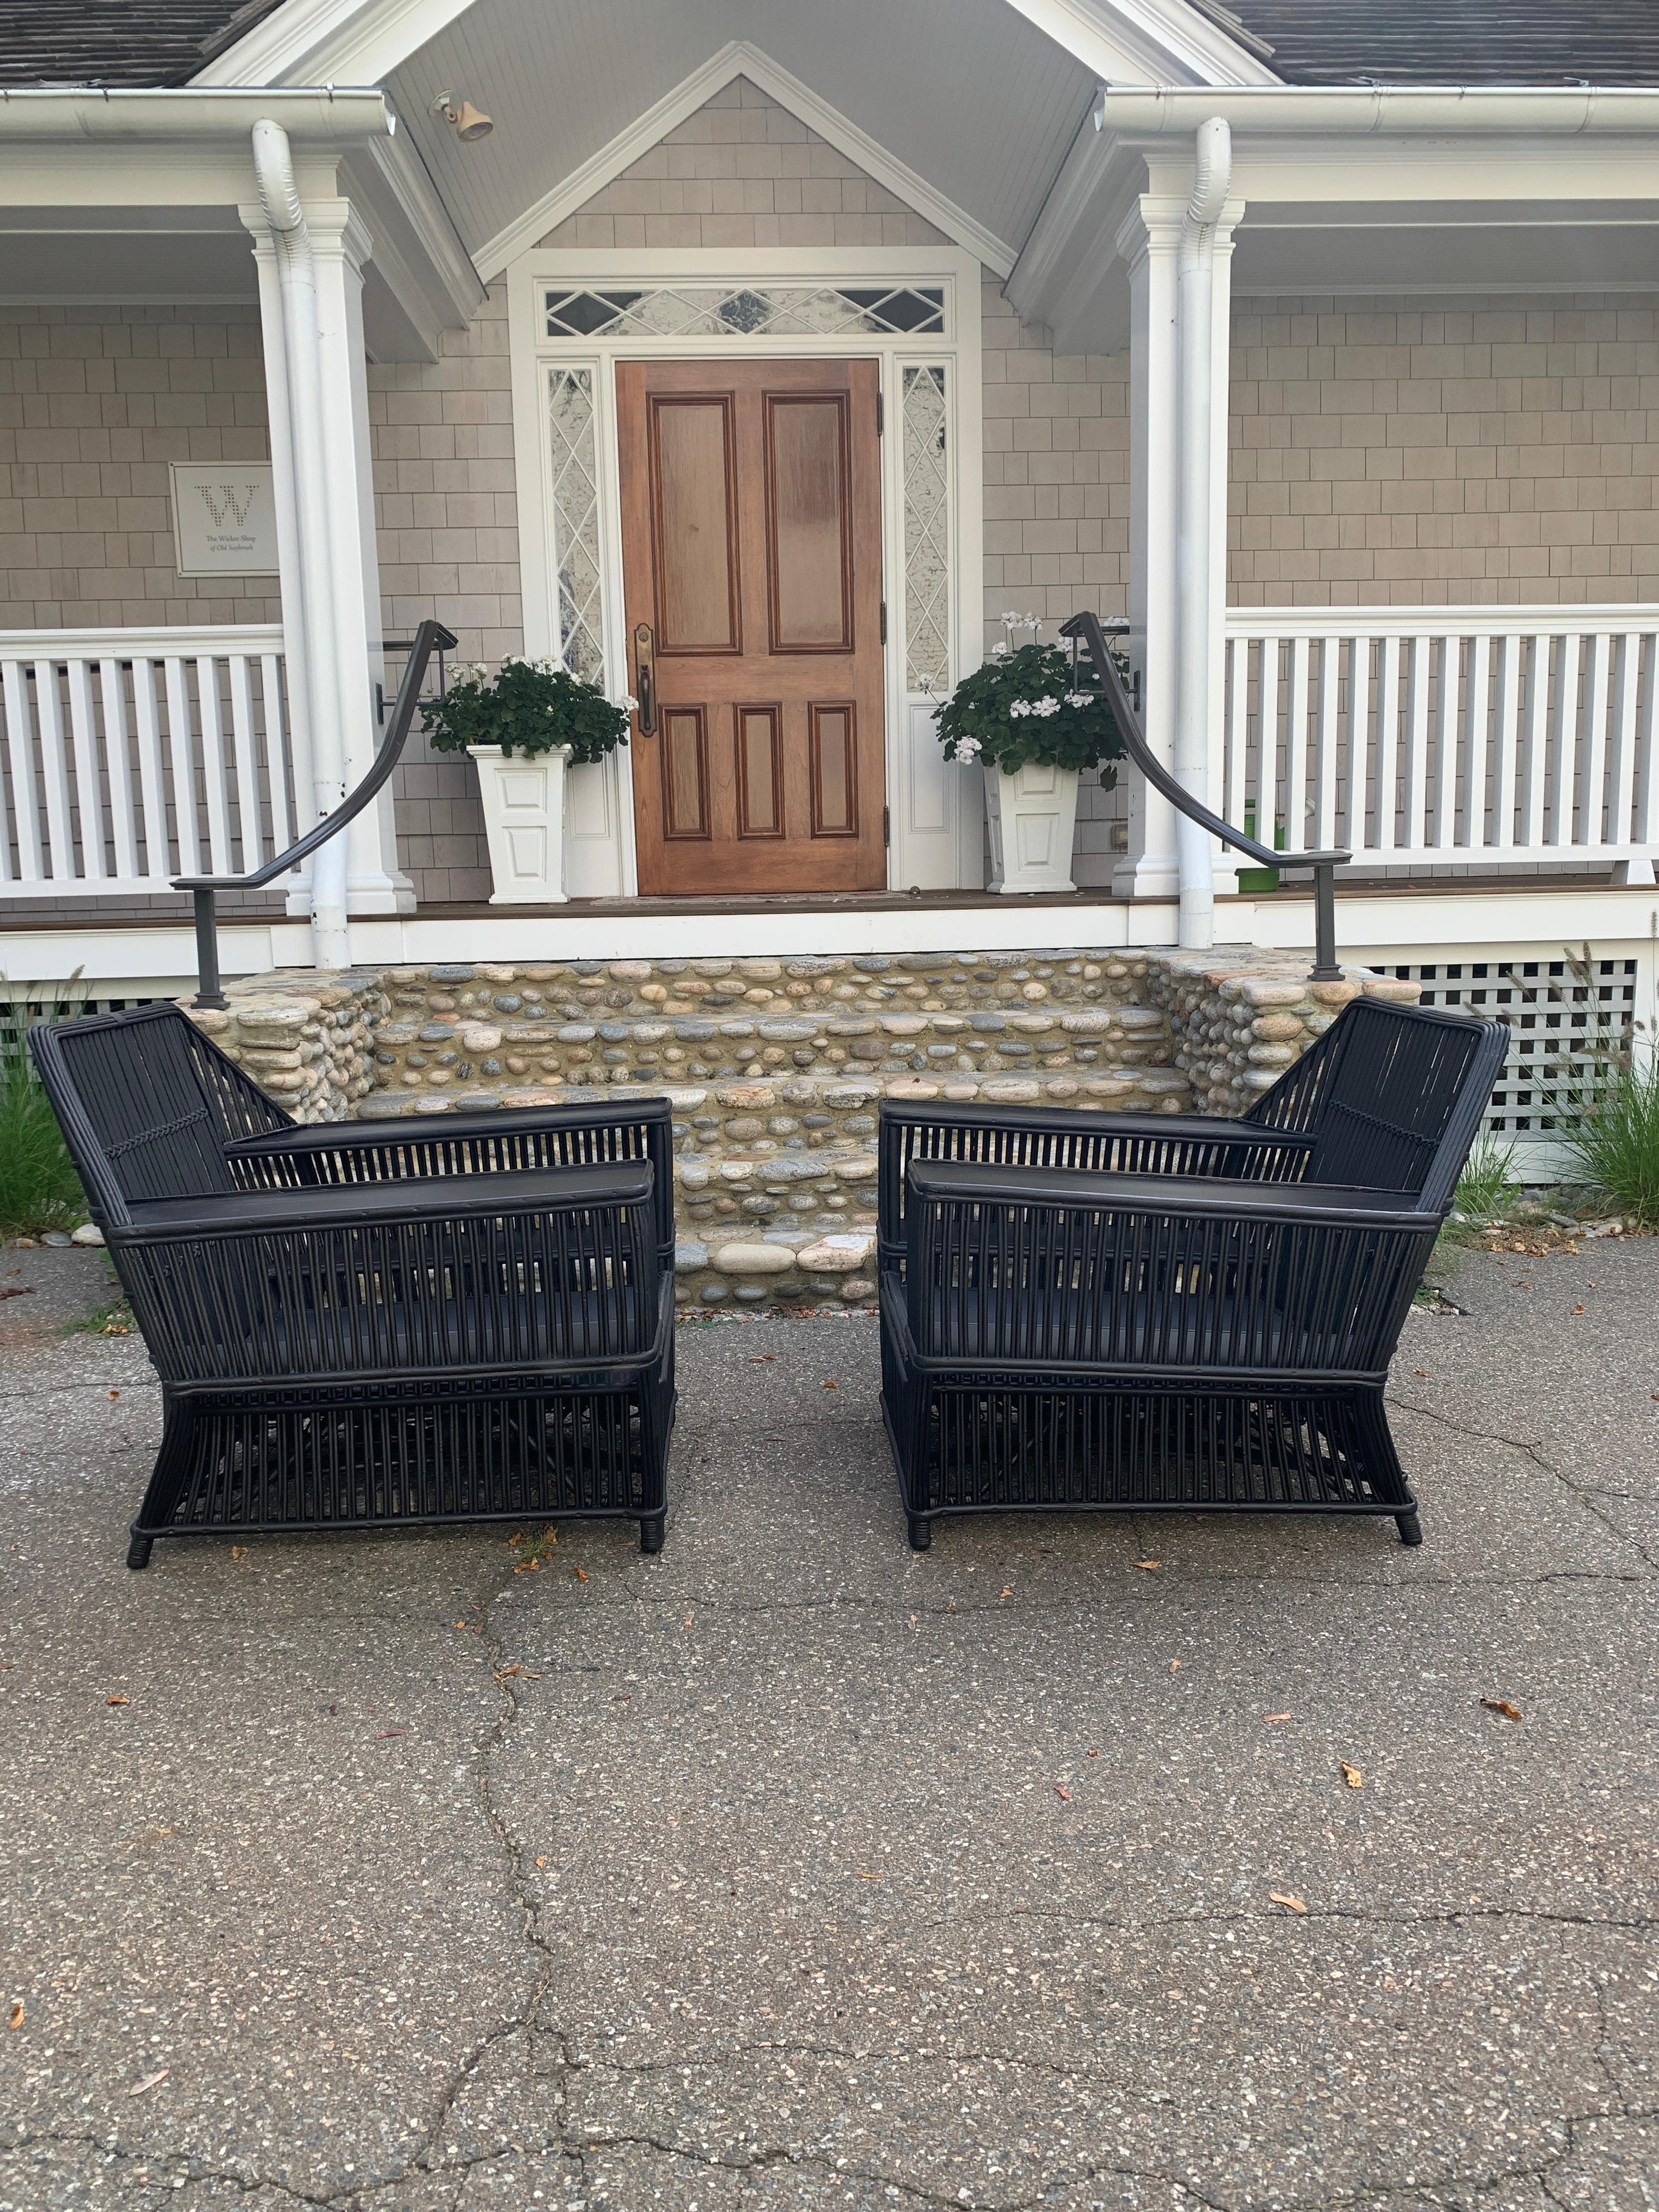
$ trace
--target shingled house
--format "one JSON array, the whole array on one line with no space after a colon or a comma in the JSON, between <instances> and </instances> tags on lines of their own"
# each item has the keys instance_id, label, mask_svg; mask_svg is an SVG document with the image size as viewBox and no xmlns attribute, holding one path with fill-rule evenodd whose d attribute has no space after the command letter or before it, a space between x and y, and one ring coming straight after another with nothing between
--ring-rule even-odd
<instances>
[{"instance_id":1,"label":"shingled house","mask_svg":"<svg viewBox=\"0 0 1659 2212\"><path fill-rule=\"evenodd\" d=\"M804 558L799 653L824 652L822 699L787 636L730 635L738 707L665 696L665 727L569 779L563 837L568 905L497 904L472 763L411 748L390 794L351 831L345 930L319 933L307 874L226 916L226 969L913 954L1174 945L1182 866L1202 872L1218 941L1272 951L1311 941L1306 896L1218 845L1178 858L1172 808L1132 778L1081 793L1069 893L1024 899L990 892L981 781L940 757L933 708L1016 614L1055 622L1084 605L1120 619L1149 741L1215 808L1269 842L1351 846L1339 894L1343 954L1450 996L1517 1006L1570 944L1594 949L1586 1034L1651 997L1659 815L1659 9L1623 0L5 0L0 6L0 966L16 981L81 974L111 1000L183 988L192 962L180 872L252 866L365 772L413 625L435 613L480 659L528 651L634 691L642 607L719 627L793 526L767 475L761 526L739 531L732 421L788 398L830 501L833 559Z\"/></svg>"}]
</instances>

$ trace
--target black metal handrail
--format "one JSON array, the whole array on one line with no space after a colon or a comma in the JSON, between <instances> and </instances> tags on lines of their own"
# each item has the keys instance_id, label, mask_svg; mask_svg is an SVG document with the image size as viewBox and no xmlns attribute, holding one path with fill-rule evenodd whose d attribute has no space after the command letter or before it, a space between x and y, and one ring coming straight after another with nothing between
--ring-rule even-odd
<instances>
[{"instance_id":1,"label":"black metal handrail","mask_svg":"<svg viewBox=\"0 0 1659 2212\"><path fill-rule=\"evenodd\" d=\"M398 692L390 727L368 775L339 805L283 854L258 869L241 875L173 878L173 888L192 894L199 984L193 1003L196 1006L223 1008L227 1003L222 991L217 953L216 896L220 890L258 889L270 883L337 835L377 796L397 765L411 726L432 653L453 650L458 639L441 623L428 618L419 625Z\"/></svg>"},{"instance_id":2,"label":"black metal handrail","mask_svg":"<svg viewBox=\"0 0 1659 2212\"><path fill-rule=\"evenodd\" d=\"M1147 781L1182 812L1226 844L1243 852L1260 865L1279 870L1307 868L1314 877L1316 953L1310 976L1315 981L1340 980L1342 972L1335 953L1334 868L1351 860L1352 851L1287 852L1269 848L1212 811L1198 799L1158 761L1148 745L1108 647L1099 617L1085 611L1060 625L1060 635L1086 646L1103 692L1115 720L1129 758Z\"/></svg>"}]
</instances>

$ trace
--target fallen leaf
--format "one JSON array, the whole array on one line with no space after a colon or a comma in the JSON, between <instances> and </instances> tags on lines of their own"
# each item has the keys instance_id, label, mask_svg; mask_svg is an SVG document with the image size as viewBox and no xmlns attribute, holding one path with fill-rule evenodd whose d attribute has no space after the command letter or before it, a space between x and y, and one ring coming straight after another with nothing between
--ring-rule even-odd
<instances>
[{"instance_id":1,"label":"fallen leaf","mask_svg":"<svg viewBox=\"0 0 1659 2212\"><path fill-rule=\"evenodd\" d=\"M1350 1789L1358 1790L1363 1786L1364 1777L1362 1770L1345 1760L1340 1760L1339 1764L1346 1784Z\"/></svg>"},{"instance_id":2,"label":"fallen leaf","mask_svg":"<svg viewBox=\"0 0 1659 2212\"><path fill-rule=\"evenodd\" d=\"M1169 1670L1171 1674L1181 1670L1183 1663L1177 1658L1170 1662Z\"/></svg>"},{"instance_id":3,"label":"fallen leaf","mask_svg":"<svg viewBox=\"0 0 1659 2212\"><path fill-rule=\"evenodd\" d=\"M394 1727L377 1732L374 1741L378 1741L403 1736L408 1733L404 1727Z\"/></svg>"},{"instance_id":4,"label":"fallen leaf","mask_svg":"<svg viewBox=\"0 0 1659 2212\"><path fill-rule=\"evenodd\" d=\"M1417 1376L1422 1379L1431 1379L1428 1370L1419 1369L1414 1370Z\"/></svg>"},{"instance_id":5,"label":"fallen leaf","mask_svg":"<svg viewBox=\"0 0 1659 2212\"><path fill-rule=\"evenodd\" d=\"M693 1623L694 1613L689 1613L684 1619L681 1626L689 1628Z\"/></svg>"},{"instance_id":6,"label":"fallen leaf","mask_svg":"<svg viewBox=\"0 0 1659 2212\"><path fill-rule=\"evenodd\" d=\"M233 1545L230 1548L230 1556L233 1560L237 1560L246 1557L249 1547Z\"/></svg>"},{"instance_id":7,"label":"fallen leaf","mask_svg":"<svg viewBox=\"0 0 1659 2212\"><path fill-rule=\"evenodd\" d=\"M578 1566L572 1569L572 1577L581 1583L586 1583L589 1578L586 1571Z\"/></svg>"},{"instance_id":8,"label":"fallen leaf","mask_svg":"<svg viewBox=\"0 0 1659 2212\"><path fill-rule=\"evenodd\" d=\"M1005 1586L1000 1593L1000 1597L1006 1600L1012 1596L1014 1593L1011 1586Z\"/></svg>"},{"instance_id":9,"label":"fallen leaf","mask_svg":"<svg viewBox=\"0 0 1659 2212\"><path fill-rule=\"evenodd\" d=\"M545 1867L546 1860L544 1855L537 1856L534 1863L538 1869Z\"/></svg>"},{"instance_id":10,"label":"fallen leaf","mask_svg":"<svg viewBox=\"0 0 1659 2212\"><path fill-rule=\"evenodd\" d=\"M16 2001L11 2006L8 2021L8 2027L12 2030L20 2029L23 2024L25 2016L25 2003L21 2001Z\"/></svg>"},{"instance_id":11,"label":"fallen leaf","mask_svg":"<svg viewBox=\"0 0 1659 2212\"><path fill-rule=\"evenodd\" d=\"M170 2069L164 2068L143 2078L129 2088L126 2094L131 2098L145 2094L154 2088L168 2077Z\"/></svg>"},{"instance_id":12,"label":"fallen leaf","mask_svg":"<svg viewBox=\"0 0 1659 2212\"><path fill-rule=\"evenodd\" d=\"M1298 1915L1305 1914L1308 1909L1304 1900L1295 1894L1269 1892L1270 1900Z\"/></svg>"},{"instance_id":13,"label":"fallen leaf","mask_svg":"<svg viewBox=\"0 0 1659 2212\"><path fill-rule=\"evenodd\" d=\"M120 1394L118 1389L110 1389L107 1393L109 1401L118 1401Z\"/></svg>"},{"instance_id":14,"label":"fallen leaf","mask_svg":"<svg viewBox=\"0 0 1659 2212\"><path fill-rule=\"evenodd\" d=\"M1571 1310L1574 1316L1583 1315L1586 1310L1583 1304L1579 1304L1575 1305Z\"/></svg>"},{"instance_id":15,"label":"fallen leaf","mask_svg":"<svg viewBox=\"0 0 1659 2212\"><path fill-rule=\"evenodd\" d=\"M750 1364L767 1364L775 1362L779 1356L774 1353L763 1354L748 1355Z\"/></svg>"},{"instance_id":16,"label":"fallen leaf","mask_svg":"<svg viewBox=\"0 0 1659 2212\"><path fill-rule=\"evenodd\" d=\"M515 1574L529 1571L539 1571L542 1565L542 1560L538 1557L517 1563L513 1570Z\"/></svg>"},{"instance_id":17,"label":"fallen leaf","mask_svg":"<svg viewBox=\"0 0 1659 2212\"><path fill-rule=\"evenodd\" d=\"M1139 1559L1134 1563L1135 1566L1141 1571L1151 1571L1158 1570L1164 1563L1158 1559Z\"/></svg>"},{"instance_id":18,"label":"fallen leaf","mask_svg":"<svg viewBox=\"0 0 1659 2212\"><path fill-rule=\"evenodd\" d=\"M860 1869L857 1873L859 1878L867 1881L875 1882L881 1881L883 1877L874 1872Z\"/></svg>"},{"instance_id":19,"label":"fallen leaf","mask_svg":"<svg viewBox=\"0 0 1659 2212\"><path fill-rule=\"evenodd\" d=\"M1056 1793L1062 1801L1068 1802L1072 1802L1071 1793L1064 1785L1055 1784Z\"/></svg>"},{"instance_id":20,"label":"fallen leaf","mask_svg":"<svg viewBox=\"0 0 1659 2212\"><path fill-rule=\"evenodd\" d=\"M834 1380L825 1380L822 1385L823 1389L832 1390L839 1389L838 1382Z\"/></svg>"},{"instance_id":21,"label":"fallen leaf","mask_svg":"<svg viewBox=\"0 0 1659 2212\"><path fill-rule=\"evenodd\" d=\"M105 1702L106 1706L118 1707L126 1707L131 1702L129 1698L121 1694L112 1694L106 1696Z\"/></svg>"},{"instance_id":22,"label":"fallen leaf","mask_svg":"<svg viewBox=\"0 0 1659 2212\"><path fill-rule=\"evenodd\" d=\"M914 1632L919 1632L918 1623L918 1615L913 1613L908 1617L908 1625Z\"/></svg>"},{"instance_id":23,"label":"fallen leaf","mask_svg":"<svg viewBox=\"0 0 1659 2212\"><path fill-rule=\"evenodd\" d=\"M1263 1717L1266 1723L1273 1724L1290 1722L1292 1718L1291 1713L1288 1711L1268 1714Z\"/></svg>"},{"instance_id":24,"label":"fallen leaf","mask_svg":"<svg viewBox=\"0 0 1659 2212\"><path fill-rule=\"evenodd\" d=\"M1522 1720L1522 1714L1520 1709L1510 1701L1483 1697L1480 1702L1483 1708L1492 1711L1508 1719L1517 1722Z\"/></svg>"},{"instance_id":25,"label":"fallen leaf","mask_svg":"<svg viewBox=\"0 0 1659 2212\"><path fill-rule=\"evenodd\" d=\"M0 1298L9 1298L33 1294L33 1285L7 1285L0 1288Z\"/></svg>"},{"instance_id":26,"label":"fallen leaf","mask_svg":"<svg viewBox=\"0 0 1659 2212\"><path fill-rule=\"evenodd\" d=\"M1092 1747L1088 1750L1087 1756L1092 1759L1097 1758L1100 1755L1098 1747Z\"/></svg>"}]
</instances>

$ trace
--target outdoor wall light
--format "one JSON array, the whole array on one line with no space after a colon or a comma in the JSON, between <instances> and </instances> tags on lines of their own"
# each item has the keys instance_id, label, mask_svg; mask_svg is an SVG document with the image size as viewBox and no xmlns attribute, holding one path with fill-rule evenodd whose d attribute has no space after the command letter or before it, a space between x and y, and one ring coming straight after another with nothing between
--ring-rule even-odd
<instances>
[{"instance_id":1,"label":"outdoor wall light","mask_svg":"<svg viewBox=\"0 0 1659 2212\"><path fill-rule=\"evenodd\" d=\"M489 114L480 110L468 99L463 98L457 106L451 91L444 90L432 103L431 112L442 115L454 127L459 139L465 143L475 143L489 136L493 130L493 119Z\"/></svg>"}]
</instances>

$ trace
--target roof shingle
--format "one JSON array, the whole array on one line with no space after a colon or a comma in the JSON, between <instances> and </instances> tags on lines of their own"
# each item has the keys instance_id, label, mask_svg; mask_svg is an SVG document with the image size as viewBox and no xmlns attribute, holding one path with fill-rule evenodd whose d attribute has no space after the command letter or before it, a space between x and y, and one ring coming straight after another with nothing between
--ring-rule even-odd
<instances>
[{"instance_id":1,"label":"roof shingle","mask_svg":"<svg viewBox=\"0 0 1659 2212\"><path fill-rule=\"evenodd\" d=\"M1268 48L1267 66L1289 84L1349 85L1370 80L1383 83L1554 86L1574 82L1606 85L1659 84L1659 0L1225 0L1226 9ZM1204 10L1224 21L1220 7Z\"/></svg>"}]
</instances>

